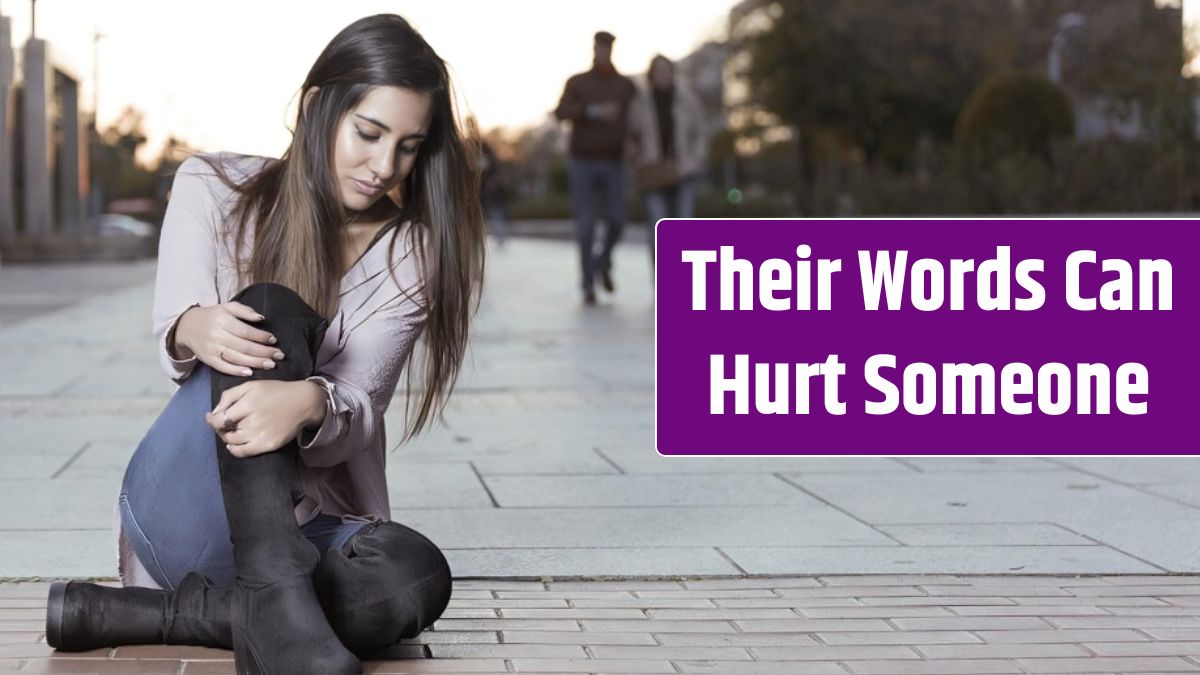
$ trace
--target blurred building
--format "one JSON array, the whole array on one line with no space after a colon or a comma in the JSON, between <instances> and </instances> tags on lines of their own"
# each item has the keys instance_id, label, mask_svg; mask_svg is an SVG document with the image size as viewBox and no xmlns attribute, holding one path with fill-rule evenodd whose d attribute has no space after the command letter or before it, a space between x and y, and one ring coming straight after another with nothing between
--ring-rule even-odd
<instances>
[{"instance_id":1,"label":"blurred building","mask_svg":"<svg viewBox=\"0 0 1200 675\"><path fill-rule=\"evenodd\" d=\"M13 41L10 19L0 16L0 243L7 242L11 259L13 242L35 242L32 247L41 248L47 242L83 235L88 178L86 145L79 102L80 80L69 68L56 60L48 41L31 37L21 50L21 68L17 70L17 48Z\"/></svg>"}]
</instances>

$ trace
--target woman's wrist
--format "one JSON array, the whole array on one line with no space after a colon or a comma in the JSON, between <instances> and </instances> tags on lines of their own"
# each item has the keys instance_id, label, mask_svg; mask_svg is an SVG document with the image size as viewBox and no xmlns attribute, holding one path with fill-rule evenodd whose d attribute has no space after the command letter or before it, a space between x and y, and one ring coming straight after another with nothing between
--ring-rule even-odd
<instances>
[{"instance_id":1,"label":"woman's wrist","mask_svg":"<svg viewBox=\"0 0 1200 675\"><path fill-rule=\"evenodd\" d=\"M168 355L177 360L183 361L190 359L195 356L194 352L188 345L184 328L187 317L191 310L196 308L199 305L194 305L183 312L176 321L167 340Z\"/></svg>"},{"instance_id":2,"label":"woman's wrist","mask_svg":"<svg viewBox=\"0 0 1200 675\"><path fill-rule=\"evenodd\" d=\"M309 380L297 381L298 386L302 384L307 395L308 404L306 408L306 414L301 424L302 428L315 428L320 426L325 418L327 406L326 391L320 384Z\"/></svg>"}]
</instances>

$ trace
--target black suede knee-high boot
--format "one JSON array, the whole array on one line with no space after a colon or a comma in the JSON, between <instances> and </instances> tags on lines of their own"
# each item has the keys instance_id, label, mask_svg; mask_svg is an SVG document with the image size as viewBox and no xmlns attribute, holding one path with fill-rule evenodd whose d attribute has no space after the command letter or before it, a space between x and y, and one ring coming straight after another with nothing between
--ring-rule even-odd
<instances>
[{"instance_id":1,"label":"black suede knee-high boot","mask_svg":"<svg viewBox=\"0 0 1200 675\"><path fill-rule=\"evenodd\" d=\"M376 522L363 527L342 546L326 551L311 578L327 618L341 642L363 659L405 638L412 638L440 617L450 599L452 579L445 557L429 538L397 522ZM230 611L233 586L218 586L194 571L185 576L175 592L138 588L111 588L81 582L57 583L51 593L51 612L46 635L50 645L66 652L129 644L158 644L193 645L232 649Z\"/></svg>"},{"instance_id":2,"label":"black suede knee-high boot","mask_svg":"<svg viewBox=\"0 0 1200 675\"><path fill-rule=\"evenodd\" d=\"M323 612L310 578L321 554L303 535L295 520L294 505L301 492L298 447L293 440L276 451L246 458L234 457L220 439L214 435L224 502L234 551L236 576L231 595L230 630L238 674L252 675L356 674L362 671L358 660L338 639ZM256 283L234 297L266 317L255 326L274 335L286 357L272 370L256 370L247 378L230 376L213 371L212 396L214 407L225 390L254 379L300 380L310 375L327 323L290 289L276 284Z\"/></svg>"},{"instance_id":3,"label":"black suede knee-high boot","mask_svg":"<svg viewBox=\"0 0 1200 675\"><path fill-rule=\"evenodd\" d=\"M58 650L75 652L122 645L153 644L193 645L232 649L229 614L232 586L216 586L207 578L194 572L185 576L175 592L137 587L117 588L82 582L55 582L50 589L47 611L47 643Z\"/></svg>"}]
</instances>

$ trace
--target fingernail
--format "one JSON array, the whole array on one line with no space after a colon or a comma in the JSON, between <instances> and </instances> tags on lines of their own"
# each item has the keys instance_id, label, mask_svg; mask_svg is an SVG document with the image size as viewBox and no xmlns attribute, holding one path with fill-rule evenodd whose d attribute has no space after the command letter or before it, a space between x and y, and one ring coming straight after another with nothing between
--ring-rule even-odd
<instances>
[{"instance_id":1,"label":"fingernail","mask_svg":"<svg viewBox=\"0 0 1200 675\"><path fill-rule=\"evenodd\" d=\"M243 369L242 374L244 376L248 376L252 375L252 373L251 369L247 368Z\"/></svg>"},{"instance_id":2,"label":"fingernail","mask_svg":"<svg viewBox=\"0 0 1200 675\"><path fill-rule=\"evenodd\" d=\"M273 358L277 360L281 360L284 359L284 353L281 351L277 351L273 354Z\"/></svg>"},{"instance_id":3,"label":"fingernail","mask_svg":"<svg viewBox=\"0 0 1200 675\"><path fill-rule=\"evenodd\" d=\"M265 318L265 316L256 313L257 319L260 320L266 319Z\"/></svg>"},{"instance_id":4,"label":"fingernail","mask_svg":"<svg viewBox=\"0 0 1200 675\"><path fill-rule=\"evenodd\" d=\"M269 341L270 341L271 344L275 344L277 343L277 339L275 336L271 336Z\"/></svg>"},{"instance_id":5,"label":"fingernail","mask_svg":"<svg viewBox=\"0 0 1200 675\"><path fill-rule=\"evenodd\" d=\"M268 360L264 360L263 365L264 369L272 369L276 366L275 365L274 361Z\"/></svg>"}]
</instances>

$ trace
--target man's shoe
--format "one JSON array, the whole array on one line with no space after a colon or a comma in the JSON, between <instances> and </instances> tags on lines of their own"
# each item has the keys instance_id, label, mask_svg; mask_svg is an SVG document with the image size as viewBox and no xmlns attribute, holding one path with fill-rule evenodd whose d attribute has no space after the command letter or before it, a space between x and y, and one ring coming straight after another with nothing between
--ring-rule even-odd
<instances>
[{"instance_id":1,"label":"man's shoe","mask_svg":"<svg viewBox=\"0 0 1200 675\"><path fill-rule=\"evenodd\" d=\"M584 291L584 301L585 305L592 306L596 304L596 295L594 291L590 289Z\"/></svg>"},{"instance_id":2,"label":"man's shoe","mask_svg":"<svg viewBox=\"0 0 1200 675\"><path fill-rule=\"evenodd\" d=\"M602 269L600 272L601 282L603 287L607 292L612 293L616 290L609 269Z\"/></svg>"}]
</instances>

